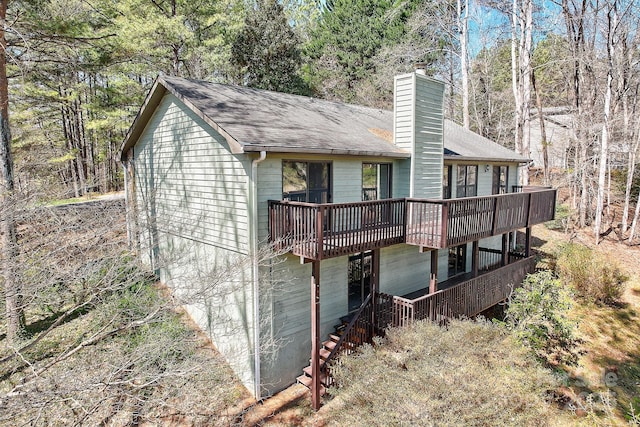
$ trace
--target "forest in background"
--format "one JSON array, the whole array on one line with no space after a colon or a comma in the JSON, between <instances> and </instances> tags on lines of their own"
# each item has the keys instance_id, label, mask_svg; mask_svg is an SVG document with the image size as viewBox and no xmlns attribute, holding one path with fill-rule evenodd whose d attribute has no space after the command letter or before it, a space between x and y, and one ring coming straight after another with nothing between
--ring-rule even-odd
<instances>
[{"instance_id":1,"label":"forest in background","mask_svg":"<svg viewBox=\"0 0 640 427\"><path fill-rule=\"evenodd\" d=\"M415 63L423 62L430 74L447 83L446 116L525 155L538 141L531 141L532 123L552 107L564 110L569 118L566 168L557 171L541 165L543 181L561 187L561 199L571 207L559 210L556 222L565 232L571 225L594 226L596 241L614 229L600 248L619 238L633 242L637 219L636 155L640 141L638 114L638 3L633 0L394 1L388 0L271 1L85 0L0 1L0 212L2 313L7 313L0 327L0 423L116 425L160 421L227 425L242 424L245 393L204 339L187 326L175 308L188 302L171 298L153 284L156 279L127 252L122 201L56 207L48 201L121 189L123 184L116 153L145 96L158 74L237 84L386 108L391 104L393 75L413 70ZM615 367L622 404L615 410L637 423L637 313L638 279L612 306L584 305L586 336L594 341L592 372ZM221 295L220 280L234 271L202 272L203 287L192 298ZM584 274L582 284L620 283L608 260L602 274ZM634 275L636 247L623 247ZM616 219L614 206L622 207L623 215Z\"/></svg>"},{"instance_id":2,"label":"forest in background","mask_svg":"<svg viewBox=\"0 0 640 427\"><path fill-rule=\"evenodd\" d=\"M413 70L417 62L446 83L445 116L530 158L533 145L542 147L542 183L562 188L560 202L568 204L567 228L592 226L596 244L609 233L632 244L638 232L640 186L636 177L636 157L640 140L640 120L636 120L640 87L638 14L639 0L514 0L510 3L490 0L288 0L280 2L275 0L126 0L18 1L0 0L0 102L0 234L3 240L2 269L8 313L19 313L14 262L19 247L18 206L120 190L124 183L116 155L126 133L156 77L160 74L240 85L386 108L391 106L393 75ZM532 141L534 121L551 108L562 109L565 117L566 144L559 155L565 159L562 167L551 168L544 120L540 120L540 140ZM521 167L519 185L529 184L529 171ZM19 325L18 317L8 323Z\"/></svg>"},{"instance_id":3,"label":"forest in background","mask_svg":"<svg viewBox=\"0 0 640 427\"><path fill-rule=\"evenodd\" d=\"M634 0L579 1L575 0L514 0L508 3L489 0L283 0L194 0L103 0L6 1L5 35L12 147L16 165L15 184L21 192L40 192L44 187L48 198L77 196L122 189L122 175L116 159L119 146L152 83L159 74L249 86L385 108L391 107L393 75L413 70L415 63L425 63L429 73L447 83L446 115L470 129L528 156L533 142L547 147L545 129L540 129L542 141L531 141L532 121L551 107L564 108L570 117L567 170L562 184L568 187L578 226L595 225L596 237L607 227L601 223L615 189L624 194L620 236L626 238L634 216L631 207L638 194L633 180L640 134L638 114L638 2ZM611 152L618 152L617 169L611 173ZM546 160L540 167L548 184L550 175Z\"/></svg>"}]
</instances>

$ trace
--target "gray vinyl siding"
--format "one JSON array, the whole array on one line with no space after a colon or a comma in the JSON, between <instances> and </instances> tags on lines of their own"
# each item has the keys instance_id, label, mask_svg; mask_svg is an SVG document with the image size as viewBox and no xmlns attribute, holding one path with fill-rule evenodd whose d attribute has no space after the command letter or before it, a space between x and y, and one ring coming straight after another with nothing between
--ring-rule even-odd
<instances>
[{"instance_id":1,"label":"gray vinyl siding","mask_svg":"<svg viewBox=\"0 0 640 427\"><path fill-rule=\"evenodd\" d=\"M479 196L492 195L493 177L493 165L485 163L480 163L482 164L478 164L477 187L477 195ZM487 165L489 166L488 171L487 170Z\"/></svg>"},{"instance_id":2,"label":"gray vinyl siding","mask_svg":"<svg viewBox=\"0 0 640 427\"><path fill-rule=\"evenodd\" d=\"M443 118L444 87L442 83L434 81L420 75L415 75L416 84L415 121L415 155L413 176L414 182L414 197L429 198L442 198L443 138Z\"/></svg>"},{"instance_id":3,"label":"gray vinyl siding","mask_svg":"<svg viewBox=\"0 0 640 427\"><path fill-rule=\"evenodd\" d=\"M399 160L394 163L393 178L393 186L394 190L393 197L396 198L410 197L411 166L411 160L407 159L408 160Z\"/></svg>"},{"instance_id":4,"label":"gray vinyl siding","mask_svg":"<svg viewBox=\"0 0 640 427\"><path fill-rule=\"evenodd\" d=\"M252 391L255 380L253 361L253 302L248 210L250 159L244 155L232 155L225 139L173 96L167 94L157 107L134 148L135 188L140 230L140 252L153 266L162 281L172 288L174 294L201 328L206 331L244 384Z\"/></svg>"},{"instance_id":5,"label":"gray vinyl siding","mask_svg":"<svg viewBox=\"0 0 640 427\"><path fill-rule=\"evenodd\" d=\"M429 286L430 268L430 252L419 253L418 247L414 246L401 244L381 249L380 262L380 292L401 296Z\"/></svg>"},{"instance_id":6,"label":"gray vinyl siding","mask_svg":"<svg viewBox=\"0 0 640 427\"><path fill-rule=\"evenodd\" d=\"M268 271L263 272L262 280L269 278L279 283L278 288L261 314L263 321L269 324L268 328L261 331L262 335L261 342L272 341L275 345L271 352L265 351L261 357L261 382L266 395L272 394L291 384L309 362L311 347L311 263L301 264L297 257L288 255L283 258L284 262L279 263ZM347 284L348 256L322 260L320 278L320 305L321 341L326 340L340 320L348 312L347 299Z\"/></svg>"},{"instance_id":7,"label":"gray vinyl siding","mask_svg":"<svg viewBox=\"0 0 640 427\"><path fill-rule=\"evenodd\" d=\"M397 146L408 151L413 152L413 147L414 129L413 125L414 121L413 117L414 107L414 86L413 73L408 75L398 76L395 78L394 95L394 141Z\"/></svg>"},{"instance_id":8,"label":"gray vinyl siding","mask_svg":"<svg viewBox=\"0 0 640 427\"><path fill-rule=\"evenodd\" d=\"M134 149L138 206L144 206L149 203L153 204L158 231L168 233L232 251L247 254L249 250L247 205L248 199L248 171L251 164L248 158L231 154L225 140L172 95L167 95L161 102Z\"/></svg>"}]
</instances>

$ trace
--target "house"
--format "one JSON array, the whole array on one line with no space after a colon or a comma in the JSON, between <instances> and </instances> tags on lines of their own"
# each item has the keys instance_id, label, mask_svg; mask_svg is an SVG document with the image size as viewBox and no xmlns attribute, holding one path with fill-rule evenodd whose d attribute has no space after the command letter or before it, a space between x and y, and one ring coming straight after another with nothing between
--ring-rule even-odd
<instances>
[{"instance_id":1,"label":"house","mask_svg":"<svg viewBox=\"0 0 640 427\"><path fill-rule=\"evenodd\" d=\"M584 167L590 165L594 168L600 152L600 141L603 123L599 122L592 123L588 126L579 124L579 118L576 112L569 106L562 107L549 107L543 108L543 117L546 137L548 168L563 171L570 170L576 168L576 153L575 130L579 128L589 134L584 137L588 143L586 155L590 160ZM621 133L621 127L614 127L612 131L619 136L609 141L608 160L609 167L613 169L625 169L628 165L628 153L632 150L631 145ZM531 121L530 132L532 165L537 168L544 168L544 153L539 114L534 114Z\"/></svg>"},{"instance_id":2,"label":"house","mask_svg":"<svg viewBox=\"0 0 640 427\"><path fill-rule=\"evenodd\" d=\"M443 84L417 72L395 77L394 112L254 89L159 76L126 137L120 155L125 168L130 239L140 254L184 302L191 316L204 328L246 386L259 398L287 387L298 377L312 388L314 407L318 407L321 388L331 383L328 360L366 340L389 324L398 325L417 319L466 314L471 316L503 300L534 266L529 251L531 226L553 218L556 190L515 186L518 168L529 160L443 118ZM268 241L274 249L287 254L271 259L260 250ZM514 240L516 230L524 230L522 242Z\"/></svg>"},{"instance_id":3,"label":"house","mask_svg":"<svg viewBox=\"0 0 640 427\"><path fill-rule=\"evenodd\" d=\"M571 155L572 125L573 118L570 107L549 107L543 109L543 117L545 129L549 168L559 170L565 170L570 168L574 160ZM542 133L540 125L540 116L536 113L532 118L530 127L531 155L533 162L533 166L540 168L544 168L544 152L542 140Z\"/></svg>"}]
</instances>

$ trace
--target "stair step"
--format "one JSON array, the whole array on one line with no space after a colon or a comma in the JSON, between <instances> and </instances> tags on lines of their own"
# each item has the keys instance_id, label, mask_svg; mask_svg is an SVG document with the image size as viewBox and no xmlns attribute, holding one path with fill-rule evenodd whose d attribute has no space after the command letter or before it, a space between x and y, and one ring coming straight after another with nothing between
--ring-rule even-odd
<instances>
[{"instance_id":1,"label":"stair step","mask_svg":"<svg viewBox=\"0 0 640 427\"><path fill-rule=\"evenodd\" d=\"M322 348L321 348L319 352L320 356L321 359L326 360L329 356L331 352L329 350Z\"/></svg>"},{"instance_id":2,"label":"stair step","mask_svg":"<svg viewBox=\"0 0 640 427\"><path fill-rule=\"evenodd\" d=\"M340 340L340 336L332 334L329 334L330 341L331 340L336 342L336 343Z\"/></svg>"},{"instance_id":3,"label":"stair step","mask_svg":"<svg viewBox=\"0 0 640 427\"><path fill-rule=\"evenodd\" d=\"M295 379L301 384L305 386L310 389L312 385L312 381L311 377L304 375L299 376ZM320 395L323 396L326 392L326 388L322 385L320 387Z\"/></svg>"},{"instance_id":4,"label":"stair step","mask_svg":"<svg viewBox=\"0 0 640 427\"><path fill-rule=\"evenodd\" d=\"M330 351L332 351L335 347L337 344L337 342L332 340L327 340L322 343L324 347Z\"/></svg>"},{"instance_id":5,"label":"stair step","mask_svg":"<svg viewBox=\"0 0 640 427\"><path fill-rule=\"evenodd\" d=\"M310 378L312 377L312 367L310 366L306 366L308 367L303 368L303 372ZM322 371L320 371L320 378L321 384L326 385L326 373Z\"/></svg>"}]
</instances>

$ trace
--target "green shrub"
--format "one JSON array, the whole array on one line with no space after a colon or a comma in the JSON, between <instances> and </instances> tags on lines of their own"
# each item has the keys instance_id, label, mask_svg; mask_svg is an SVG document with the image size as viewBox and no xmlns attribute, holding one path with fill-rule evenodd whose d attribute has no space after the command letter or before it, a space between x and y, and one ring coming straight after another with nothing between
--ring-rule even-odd
<instances>
[{"instance_id":1,"label":"green shrub","mask_svg":"<svg viewBox=\"0 0 640 427\"><path fill-rule=\"evenodd\" d=\"M627 278L614 261L581 244L568 243L560 247L556 258L555 269L563 283L574 288L578 296L587 301L603 304L614 304L620 299L624 291Z\"/></svg>"},{"instance_id":2,"label":"green shrub","mask_svg":"<svg viewBox=\"0 0 640 427\"><path fill-rule=\"evenodd\" d=\"M566 205L558 203L557 202L555 212L555 218L552 220L544 223L545 227L552 230L557 230L564 231L567 225L571 212L570 208Z\"/></svg>"},{"instance_id":3,"label":"green shrub","mask_svg":"<svg viewBox=\"0 0 640 427\"><path fill-rule=\"evenodd\" d=\"M508 329L513 331L518 340L531 349L538 358L549 366L561 364L576 365L580 354L579 347L580 342L575 333L575 324L568 319L567 315L572 305L571 295L551 271L543 271L527 276L521 288L516 289L510 299L505 318L505 323Z\"/></svg>"}]
</instances>

